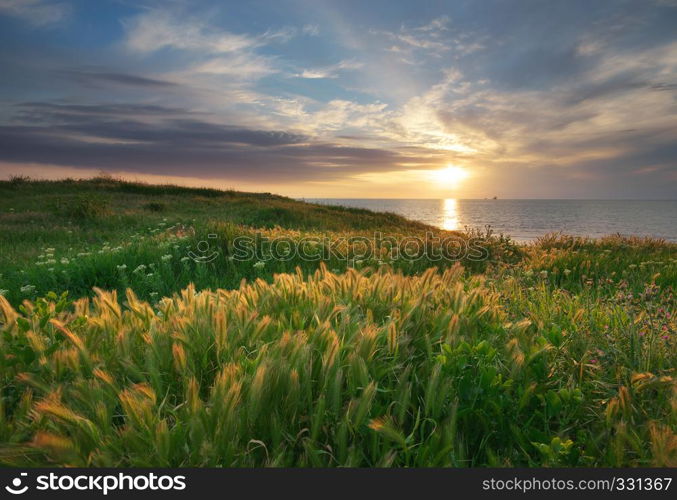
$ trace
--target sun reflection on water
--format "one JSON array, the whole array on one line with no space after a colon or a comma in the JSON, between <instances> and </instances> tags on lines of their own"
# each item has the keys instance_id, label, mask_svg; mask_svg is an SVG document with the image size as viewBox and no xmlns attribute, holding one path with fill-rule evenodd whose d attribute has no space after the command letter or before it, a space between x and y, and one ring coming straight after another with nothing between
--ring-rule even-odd
<instances>
[{"instance_id":1,"label":"sun reflection on water","mask_svg":"<svg viewBox=\"0 0 677 500\"><path fill-rule=\"evenodd\" d=\"M452 198L443 200L442 215L443 218L442 223L442 228L451 231L459 229L459 223L457 205L457 200Z\"/></svg>"}]
</instances>

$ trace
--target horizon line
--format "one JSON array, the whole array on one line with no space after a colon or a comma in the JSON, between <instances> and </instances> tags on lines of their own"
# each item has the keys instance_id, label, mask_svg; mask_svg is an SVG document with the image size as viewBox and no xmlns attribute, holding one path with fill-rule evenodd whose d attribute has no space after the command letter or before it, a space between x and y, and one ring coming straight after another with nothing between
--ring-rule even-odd
<instances>
[{"instance_id":1,"label":"horizon line","mask_svg":"<svg viewBox=\"0 0 677 500\"><path fill-rule=\"evenodd\" d=\"M499 198L465 198L457 197L435 198L359 198L337 197L327 197L289 196L290 198L303 201L310 200L365 200L376 201L380 200L397 201L405 200L410 201L435 201L452 199L464 201L677 201L677 198Z\"/></svg>"}]
</instances>

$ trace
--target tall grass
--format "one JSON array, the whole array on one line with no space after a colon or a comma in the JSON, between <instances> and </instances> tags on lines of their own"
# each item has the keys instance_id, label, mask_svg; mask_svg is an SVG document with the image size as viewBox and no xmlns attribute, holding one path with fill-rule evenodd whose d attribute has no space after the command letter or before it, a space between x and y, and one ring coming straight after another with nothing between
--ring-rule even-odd
<instances>
[{"instance_id":1,"label":"tall grass","mask_svg":"<svg viewBox=\"0 0 677 500\"><path fill-rule=\"evenodd\" d=\"M652 335L640 336L638 317L612 303L586 308L585 299L565 294L554 299L545 282L526 293L517 282L509 282L501 294L482 277L465 277L460 265L441 272L431 269L415 277L388 270L334 274L323 267L308 277L298 273L276 275L271 284L259 279L232 290L201 291L188 288L152 307L129 290L123 302L113 293L98 290L95 298L70 303L53 295L16 311L1 297L2 405L2 463L14 465L145 466L513 466L675 465L675 342Z\"/></svg>"}]
</instances>

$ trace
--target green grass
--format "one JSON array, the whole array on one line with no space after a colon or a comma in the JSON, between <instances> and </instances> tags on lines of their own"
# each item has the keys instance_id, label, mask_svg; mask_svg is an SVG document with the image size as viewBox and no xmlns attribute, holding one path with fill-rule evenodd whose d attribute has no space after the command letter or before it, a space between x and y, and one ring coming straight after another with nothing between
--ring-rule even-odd
<instances>
[{"instance_id":1,"label":"green grass","mask_svg":"<svg viewBox=\"0 0 677 500\"><path fill-rule=\"evenodd\" d=\"M234 237L260 234L270 238L283 237L298 241L303 238L364 236L372 239L375 231L401 239L410 235L424 236L427 231L440 236L452 234L391 214L304 203L274 195L147 185L102 178L86 181L38 181L0 182L0 291L12 304L19 305L25 299L34 300L50 291L58 293L68 291L71 297L91 296L93 287L118 290L121 295L130 286L141 298L152 301L193 284L198 289L239 286L241 280L261 277L270 280L275 272L294 272L299 265L304 272L313 272L318 263L294 257L286 260L265 259L265 268L255 267L256 262L232 263ZM493 261L519 252L508 239L482 234L477 236L490 251ZM188 257L190 251L199 256L197 248L200 241L208 241L220 257L214 263L198 264ZM415 261L394 263L410 274L423 271L434 264L430 259L422 258ZM346 270L347 260L332 259L324 261L330 269ZM358 259L357 266L367 267L387 260L375 255L370 259ZM476 270L484 269L488 261L466 261L467 265ZM215 234L219 237L211 241L209 234Z\"/></svg>"},{"instance_id":2,"label":"green grass","mask_svg":"<svg viewBox=\"0 0 677 500\"><path fill-rule=\"evenodd\" d=\"M91 181L34 182L23 180L0 184L0 341L0 464L16 466L475 466L677 466L677 402L674 287L677 282L677 246L658 240L614 237L592 240L551 235L523 247L490 232L461 235L487 247L486 260L436 261L428 257L394 260L383 250L367 259L232 261L234 237L259 233L298 242L305 237L367 235L377 230L396 237L419 236L432 229L394 215L305 204L277 196L127 183L104 178ZM217 234L218 259L200 264L186 257L207 234Z\"/></svg>"},{"instance_id":3,"label":"green grass","mask_svg":"<svg viewBox=\"0 0 677 500\"><path fill-rule=\"evenodd\" d=\"M256 228L272 228L277 226L289 229L324 231L349 231L378 229L384 231L420 231L429 228L423 224L407 220L394 214L381 214L365 210L309 204L274 195L150 185L99 178L85 181L0 181L0 266L27 265L35 261L45 248L53 248L61 254L70 248L81 251L107 244L113 247L129 242L133 235L148 234L164 222L171 221L170 225L179 223L193 227L200 237L213 221L234 223Z\"/></svg>"}]
</instances>

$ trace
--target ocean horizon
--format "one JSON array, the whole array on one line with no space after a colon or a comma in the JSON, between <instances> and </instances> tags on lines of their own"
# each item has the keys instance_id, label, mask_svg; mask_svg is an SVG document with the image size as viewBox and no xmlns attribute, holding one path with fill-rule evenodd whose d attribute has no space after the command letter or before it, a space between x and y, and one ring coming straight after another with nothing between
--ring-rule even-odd
<instances>
[{"instance_id":1,"label":"ocean horizon","mask_svg":"<svg viewBox=\"0 0 677 500\"><path fill-rule=\"evenodd\" d=\"M447 230L462 230L466 228L485 229L488 225L497 233L503 233L520 242L528 242L552 232L597 238L613 234L648 236L677 242L677 200L613 199L465 199L458 198L432 199L356 198L299 198L307 202L366 209L382 212L390 212Z\"/></svg>"}]
</instances>

